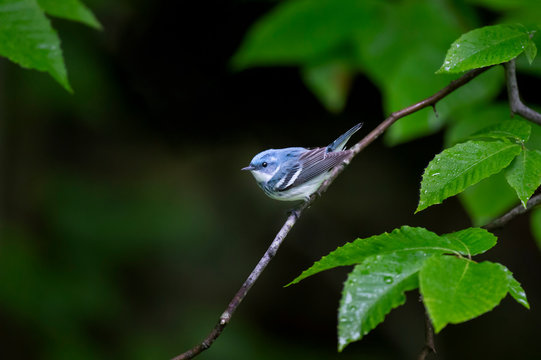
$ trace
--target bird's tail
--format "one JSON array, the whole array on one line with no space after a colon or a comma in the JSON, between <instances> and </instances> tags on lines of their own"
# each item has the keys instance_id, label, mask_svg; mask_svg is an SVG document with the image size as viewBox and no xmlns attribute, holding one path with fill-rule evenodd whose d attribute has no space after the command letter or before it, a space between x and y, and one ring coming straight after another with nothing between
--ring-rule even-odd
<instances>
[{"instance_id":1,"label":"bird's tail","mask_svg":"<svg viewBox=\"0 0 541 360\"><path fill-rule=\"evenodd\" d=\"M359 123L342 135L329 145L327 147L327 151L330 152L335 151L339 151L343 150L350 137L362 127L363 123Z\"/></svg>"}]
</instances>

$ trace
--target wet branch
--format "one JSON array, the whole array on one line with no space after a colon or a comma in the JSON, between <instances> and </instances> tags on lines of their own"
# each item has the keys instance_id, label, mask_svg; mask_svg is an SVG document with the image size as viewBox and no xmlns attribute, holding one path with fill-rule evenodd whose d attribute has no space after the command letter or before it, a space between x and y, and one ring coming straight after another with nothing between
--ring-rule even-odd
<instances>
[{"instance_id":1,"label":"wet branch","mask_svg":"<svg viewBox=\"0 0 541 360\"><path fill-rule=\"evenodd\" d=\"M524 104L523 103L520 98L516 76L516 69L515 60L513 59L508 62L504 64L506 74L507 90L509 99L510 107L512 114L517 114L537 124L541 125L541 114L535 111Z\"/></svg>"},{"instance_id":2,"label":"wet branch","mask_svg":"<svg viewBox=\"0 0 541 360\"><path fill-rule=\"evenodd\" d=\"M483 226L486 230L494 230L500 228L504 226L512 219L517 216L527 212L534 208L537 205L541 204L541 193L530 198L526 205L526 209L522 204L518 205L500 217Z\"/></svg>"},{"instance_id":3,"label":"wet branch","mask_svg":"<svg viewBox=\"0 0 541 360\"><path fill-rule=\"evenodd\" d=\"M421 352L418 357L418 360L425 360L430 353L436 353L435 344L435 338L434 329L428 313L425 308L425 344Z\"/></svg>"}]
</instances>

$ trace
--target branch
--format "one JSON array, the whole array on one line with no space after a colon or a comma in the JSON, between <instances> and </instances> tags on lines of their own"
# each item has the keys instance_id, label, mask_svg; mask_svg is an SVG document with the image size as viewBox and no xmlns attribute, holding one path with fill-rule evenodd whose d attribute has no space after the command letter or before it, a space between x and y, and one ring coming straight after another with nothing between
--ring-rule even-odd
<instances>
[{"instance_id":1,"label":"branch","mask_svg":"<svg viewBox=\"0 0 541 360\"><path fill-rule=\"evenodd\" d=\"M230 302L225 310L220 317L218 322L207 336L202 342L191 349L177 356L172 360L178 360L191 359L210 347L214 341L221 333L230 320L233 314L244 298L255 282L272 259L276 253L279 247L301 214L304 209L308 206L308 202L305 202L296 209L291 212L286 221L267 250L254 269Z\"/></svg>"},{"instance_id":2,"label":"branch","mask_svg":"<svg viewBox=\"0 0 541 360\"><path fill-rule=\"evenodd\" d=\"M393 113L360 141L353 146L349 157L340 165L334 168L329 178L322 184L317 192L311 196L309 200L299 205L296 209L291 212L286 221L261 259L247 279L233 298L220 318L215 326L202 342L191 349L177 356L172 360L182 360L191 359L210 347L215 340L219 337L225 327L229 322L233 314L255 282L259 277L270 261L276 253L281 244L304 210L311 205L318 195L323 193L356 155L374 141L399 119L429 106L435 106L436 103L448 95L485 71L490 67L475 69L468 72L445 87L433 95L415 104Z\"/></svg>"},{"instance_id":3,"label":"branch","mask_svg":"<svg viewBox=\"0 0 541 360\"><path fill-rule=\"evenodd\" d=\"M541 204L541 194L538 194L529 199L526 205L526 209L522 204L518 205L505 214L482 227L488 230L492 230L500 228L506 225L510 220L519 215L529 211L537 205Z\"/></svg>"},{"instance_id":4,"label":"branch","mask_svg":"<svg viewBox=\"0 0 541 360\"><path fill-rule=\"evenodd\" d=\"M421 352L418 357L418 360L425 360L427 356L431 353L436 353L434 337L434 329L427 311L425 310L425 344Z\"/></svg>"},{"instance_id":5,"label":"branch","mask_svg":"<svg viewBox=\"0 0 541 360\"><path fill-rule=\"evenodd\" d=\"M504 64L506 72L506 78L508 95L509 99L510 107L512 114L518 114L524 118L541 125L541 114L533 110L524 104L522 102L520 98L516 76L516 70L515 59L513 59L508 62Z\"/></svg>"},{"instance_id":6,"label":"branch","mask_svg":"<svg viewBox=\"0 0 541 360\"><path fill-rule=\"evenodd\" d=\"M325 191L334 180L343 170L352 158L369 145L381 135L393 124L399 119L416 112L422 109L430 106L435 107L436 103L454 91L467 83L490 68L492 66L472 70L455 80L450 82L450 84L443 88L433 95L419 102L398 111L394 112L381 123L360 141L350 148L351 154L343 164L334 168L331 175L322 185L318 191L318 195Z\"/></svg>"}]
</instances>

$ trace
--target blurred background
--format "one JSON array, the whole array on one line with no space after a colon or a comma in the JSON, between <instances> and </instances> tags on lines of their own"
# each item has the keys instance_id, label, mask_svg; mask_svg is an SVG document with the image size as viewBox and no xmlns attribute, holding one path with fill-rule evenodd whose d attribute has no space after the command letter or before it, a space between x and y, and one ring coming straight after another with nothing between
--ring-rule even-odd
<instances>
[{"instance_id":1,"label":"blurred background","mask_svg":"<svg viewBox=\"0 0 541 360\"><path fill-rule=\"evenodd\" d=\"M358 68L342 61L328 84L326 62L257 58L249 39L254 24L284 4L276 1L119 1L86 0L105 29L101 32L65 20L51 19L61 38L73 95L66 92L46 74L26 70L0 58L0 229L0 359L169 359L203 339L273 239L293 204L268 200L249 174L240 171L256 153L268 148L326 145L361 120L365 125L352 141L358 141L392 112L434 92L451 79L434 75L449 45L464 31L518 14L502 0L491 8L488 1L389 1L387 6L405 21L398 24L393 17L372 17L378 37L372 45L398 43L424 56L420 62L396 47L383 64L377 57L386 54L380 45L366 51ZM433 156L453 141L449 129L460 133L459 118L475 122L478 113L458 101L455 112L444 102L437 118L430 109L419 115L428 127L420 129L398 128L366 149L301 218L272 262L255 285L220 338L198 359L415 359L424 343L423 309L417 292L409 293L407 304L391 312L383 324L339 355L336 351L336 313L342 284L349 269L330 270L286 289L282 287L317 259L346 242L391 230L402 225L423 226L439 234L478 224L496 215L493 210L504 193L485 190L485 211L474 198L451 198L414 216L422 172ZM436 338L438 359L541 359L538 338L541 315L541 257L531 232L534 220L522 215L497 233L500 244L481 257L505 264L525 288L532 309L528 312L507 297L495 310L475 320L445 328ZM476 82L490 85L480 89L471 83L482 102L500 103L502 116L508 116L501 69L493 69ZM518 83L526 103L539 106L539 61L529 68L520 62ZM499 213L518 203L516 196L494 210ZM427 41L437 53L413 45ZM374 67L377 63L387 66L389 74ZM327 80L321 88L318 75ZM463 98L472 98L466 89ZM427 30L417 28L426 22Z\"/></svg>"}]
</instances>

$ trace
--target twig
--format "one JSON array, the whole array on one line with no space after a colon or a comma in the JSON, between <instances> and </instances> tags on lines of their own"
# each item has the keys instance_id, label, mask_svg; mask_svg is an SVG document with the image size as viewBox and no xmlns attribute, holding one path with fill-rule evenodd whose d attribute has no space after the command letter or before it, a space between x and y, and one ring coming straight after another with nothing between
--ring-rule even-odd
<instances>
[{"instance_id":1,"label":"twig","mask_svg":"<svg viewBox=\"0 0 541 360\"><path fill-rule=\"evenodd\" d=\"M345 163L340 166L335 167L331 176L323 183L318 192L321 193L325 191L334 180L338 174L342 171L352 158L374 141L381 135L393 124L399 119L416 112L428 106L435 106L437 102L490 68L489 66L484 68L475 69L468 72L459 78L453 81L447 86L443 88L433 95L417 103L398 111L394 112L381 123L360 141L351 148L352 153Z\"/></svg>"},{"instance_id":2,"label":"twig","mask_svg":"<svg viewBox=\"0 0 541 360\"><path fill-rule=\"evenodd\" d=\"M425 344L421 352L418 357L418 360L425 360L428 355L432 353L436 354L435 343L434 338L435 338L433 326L428 313L425 308Z\"/></svg>"},{"instance_id":3,"label":"twig","mask_svg":"<svg viewBox=\"0 0 541 360\"><path fill-rule=\"evenodd\" d=\"M541 193L530 198L527 203L525 208L522 204L518 205L505 214L482 227L488 230L492 230L500 228L506 225L510 220L519 215L529 211L535 207L536 205L541 204Z\"/></svg>"},{"instance_id":4,"label":"twig","mask_svg":"<svg viewBox=\"0 0 541 360\"><path fill-rule=\"evenodd\" d=\"M537 124L541 125L541 114L533 110L524 104L522 102L520 98L516 76L516 69L515 60L513 59L508 62L504 64L506 72L506 78L508 95L509 99L510 107L512 114L518 114L527 119Z\"/></svg>"},{"instance_id":5,"label":"twig","mask_svg":"<svg viewBox=\"0 0 541 360\"><path fill-rule=\"evenodd\" d=\"M177 356L172 360L178 360L191 359L210 347L214 341L221 333L230 320L233 314L255 282L276 253L279 247L303 211L307 206L309 202L305 202L296 209L291 212L286 221L265 253L249 276L230 302L225 310L220 317L218 322L207 336L202 342L191 349Z\"/></svg>"},{"instance_id":6,"label":"twig","mask_svg":"<svg viewBox=\"0 0 541 360\"><path fill-rule=\"evenodd\" d=\"M452 92L465 84L488 69L488 67L472 70L452 82L433 95L415 104L393 113L360 141L351 148L351 154L343 164L334 168L331 175L321 186L317 193L312 195L310 199L300 205L291 213L266 252L252 272L231 301L224 312L220 317L218 322L202 342L191 349L173 358L173 360L182 360L191 359L210 347L229 322L233 314L248 292L275 254L281 244L304 210L312 204L316 197L325 191L339 174L341 173L352 158L374 141L390 127L394 123L401 118L420 110L428 106L432 106Z\"/></svg>"}]
</instances>

